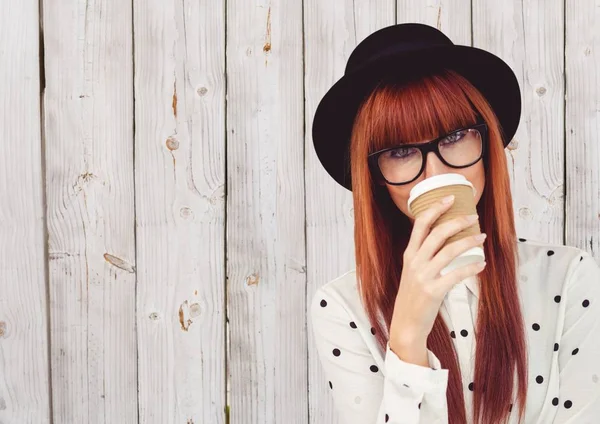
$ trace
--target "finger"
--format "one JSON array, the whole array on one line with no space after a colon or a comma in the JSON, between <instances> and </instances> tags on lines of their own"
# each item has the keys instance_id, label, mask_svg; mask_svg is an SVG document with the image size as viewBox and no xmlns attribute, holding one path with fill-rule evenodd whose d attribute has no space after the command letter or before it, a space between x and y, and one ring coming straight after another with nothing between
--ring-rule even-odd
<instances>
[{"instance_id":1,"label":"finger","mask_svg":"<svg viewBox=\"0 0 600 424\"><path fill-rule=\"evenodd\" d=\"M446 204L441 201L435 203L422 213L415 219L409 242L405 251L416 252L420 249L423 242L429 233L432 225L441 215L443 213L448 210L453 203L454 198L450 203Z\"/></svg>"},{"instance_id":2,"label":"finger","mask_svg":"<svg viewBox=\"0 0 600 424\"><path fill-rule=\"evenodd\" d=\"M425 240L419 250L418 255L420 260L428 262L433 258L449 238L457 234L463 230L474 225L477 218L473 221L469 220L466 215L463 215L442 223L432 230L429 236Z\"/></svg>"},{"instance_id":3,"label":"finger","mask_svg":"<svg viewBox=\"0 0 600 424\"><path fill-rule=\"evenodd\" d=\"M466 237L455 241L445 246L428 262L428 267L434 275L438 275L440 271L454 260L458 256L473 247L482 245L485 241L485 237L483 240L476 240L474 236L468 236Z\"/></svg>"},{"instance_id":4,"label":"finger","mask_svg":"<svg viewBox=\"0 0 600 424\"><path fill-rule=\"evenodd\" d=\"M440 291L440 295L443 296L455 286L455 285L469 277L477 275L487 266L485 260L480 262L472 263L461 267L454 270L435 281L436 288Z\"/></svg>"}]
</instances>

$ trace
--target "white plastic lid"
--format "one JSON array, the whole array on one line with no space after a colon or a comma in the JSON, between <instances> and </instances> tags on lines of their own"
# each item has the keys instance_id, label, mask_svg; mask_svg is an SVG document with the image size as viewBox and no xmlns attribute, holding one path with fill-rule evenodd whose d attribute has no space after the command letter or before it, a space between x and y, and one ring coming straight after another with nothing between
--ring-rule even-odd
<instances>
[{"instance_id":1,"label":"white plastic lid","mask_svg":"<svg viewBox=\"0 0 600 424\"><path fill-rule=\"evenodd\" d=\"M466 251L459 255L445 267L440 271L440 275L443 276L448 273L458 268L464 267L469 264L479 262L485 260L485 256L483 248L479 246L474 246Z\"/></svg>"},{"instance_id":2,"label":"white plastic lid","mask_svg":"<svg viewBox=\"0 0 600 424\"><path fill-rule=\"evenodd\" d=\"M445 186L462 184L472 187L474 197L476 192L476 191L472 183L465 178L463 174L451 173L445 173L430 177L420 182L411 189L409 198L407 203L408 205L409 212L414 215L411 208L412 201L421 195L433 189Z\"/></svg>"}]
</instances>

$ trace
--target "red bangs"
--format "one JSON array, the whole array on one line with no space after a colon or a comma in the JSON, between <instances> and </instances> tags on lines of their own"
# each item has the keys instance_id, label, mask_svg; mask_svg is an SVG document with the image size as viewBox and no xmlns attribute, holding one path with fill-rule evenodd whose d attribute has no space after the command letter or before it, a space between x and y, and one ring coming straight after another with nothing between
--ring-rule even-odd
<instances>
[{"instance_id":1,"label":"red bangs","mask_svg":"<svg viewBox=\"0 0 600 424\"><path fill-rule=\"evenodd\" d=\"M366 150L371 152L401 144L424 142L435 138L459 128L474 124L478 117L471 102L461 88L463 77L453 71L445 70L440 73L427 75L409 83L399 84L391 77L381 80L363 106L362 111L370 124L366 126L369 145Z\"/></svg>"}]
</instances>

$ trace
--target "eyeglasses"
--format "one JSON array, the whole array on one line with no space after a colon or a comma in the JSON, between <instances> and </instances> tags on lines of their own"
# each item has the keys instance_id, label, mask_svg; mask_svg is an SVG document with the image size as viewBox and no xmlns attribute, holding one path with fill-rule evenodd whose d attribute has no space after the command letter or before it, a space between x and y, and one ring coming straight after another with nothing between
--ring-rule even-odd
<instances>
[{"instance_id":1,"label":"eyeglasses","mask_svg":"<svg viewBox=\"0 0 600 424\"><path fill-rule=\"evenodd\" d=\"M418 178L425 168L425 159L428 152L434 152L443 163L453 168L463 168L468 167L479 161L483 157L487 143L488 127L483 121L467 127L458 129L450 133L429 142L418 144L405 144L380 150L368 155L369 167L376 180L385 182L391 185L402 185L411 183Z\"/></svg>"}]
</instances>

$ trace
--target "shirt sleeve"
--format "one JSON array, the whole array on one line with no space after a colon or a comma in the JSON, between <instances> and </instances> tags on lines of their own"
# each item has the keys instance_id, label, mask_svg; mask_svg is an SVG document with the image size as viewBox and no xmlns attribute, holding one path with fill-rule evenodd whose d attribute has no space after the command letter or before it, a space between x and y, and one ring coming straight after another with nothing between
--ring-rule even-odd
<instances>
[{"instance_id":1,"label":"shirt sleeve","mask_svg":"<svg viewBox=\"0 0 600 424\"><path fill-rule=\"evenodd\" d=\"M576 263L571 274L567 276L566 301L566 306L563 331L559 347L559 392L558 397L553 399L553 405L558 409L553 422L563 424L588 423L596 422L600 416L600 274L600 268L593 257L586 252L582 250L580 256L575 259Z\"/></svg>"},{"instance_id":2,"label":"shirt sleeve","mask_svg":"<svg viewBox=\"0 0 600 424\"><path fill-rule=\"evenodd\" d=\"M311 321L317 352L333 403L341 422L348 424L373 424L377 423L400 424L448 424L446 391L449 370L441 368L440 362L433 352L428 349L427 353L429 362L432 367L426 367L402 361L390 348L387 342L384 361L385 373L384 377L351 315L336 295L321 287L314 295L310 308Z\"/></svg>"}]
</instances>

